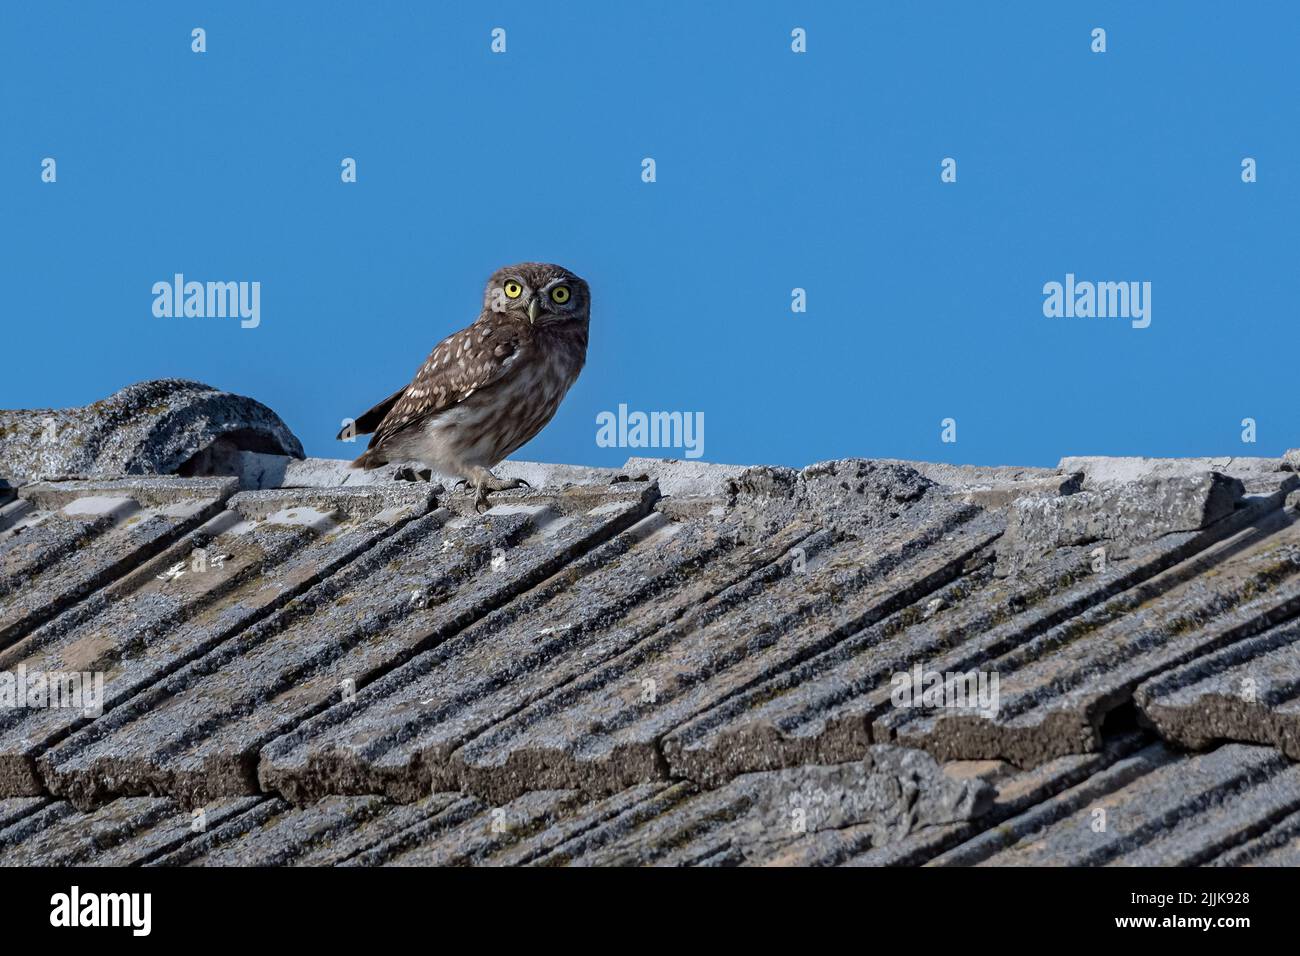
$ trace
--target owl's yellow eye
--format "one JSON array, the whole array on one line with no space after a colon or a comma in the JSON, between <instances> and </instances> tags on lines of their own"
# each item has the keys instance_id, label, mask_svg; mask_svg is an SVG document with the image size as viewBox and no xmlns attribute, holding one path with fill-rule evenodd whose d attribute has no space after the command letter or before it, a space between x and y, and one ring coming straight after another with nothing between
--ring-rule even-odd
<instances>
[{"instance_id":1,"label":"owl's yellow eye","mask_svg":"<svg viewBox=\"0 0 1300 956\"><path fill-rule=\"evenodd\" d=\"M503 287L506 296L511 299L516 299L522 294L522 288L520 284L514 281L507 281Z\"/></svg>"},{"instance_id":2,"label":"owl's yellow eye","mask_svg":"<svg viewBox=\"0 0 1300 956\"><path fill-rule=\"evenodd\" d=\"M561 285L556 287L551 290L550 295L553 301L558 304L563 304L569 301L571 294L568 287Z\"/></svg>"}]
</instances>

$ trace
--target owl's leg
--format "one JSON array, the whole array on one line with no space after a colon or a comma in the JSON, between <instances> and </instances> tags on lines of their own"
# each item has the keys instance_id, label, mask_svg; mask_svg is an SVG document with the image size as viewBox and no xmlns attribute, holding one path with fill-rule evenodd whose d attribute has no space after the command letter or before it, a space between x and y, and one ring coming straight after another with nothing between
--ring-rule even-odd
<instances>
[{"instance_id":1,"label":"owl's leg","mask_svg":"<svg viewBox=\"0 0 1300 956\"><path fill-rule=\"evenodd\" d=\"M470 470L468 480L476 488L475 510L481 513L489 509L488 494L492 492L508 490L524 487L531 487L528 482L520 478L510 479L503 479L495 477L487 468L479 466Z\"/></svg>"}]
</instances>

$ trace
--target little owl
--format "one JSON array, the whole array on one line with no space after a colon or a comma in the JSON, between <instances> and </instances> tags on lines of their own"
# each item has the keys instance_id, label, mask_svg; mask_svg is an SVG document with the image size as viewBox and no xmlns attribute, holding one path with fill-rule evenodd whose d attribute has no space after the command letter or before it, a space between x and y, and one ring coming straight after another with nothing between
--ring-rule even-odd
<instances>
[{"instance_id":1,"label":"little owl","mask_svg":"<svg viewBox=\"0 0 1300 956\"><path fill-rule=\"evenodd\" d=\"M475 508L486 507L488 493L527 485L521 479L502 480L489 470L536 435L548 423L584 365L588 340L590 299L587 282L556 264L526 263L499 269L487 282L482 310L473 324L441 341L418 370L413 381L367 411L337 437L374 432L367 449L351 466L370 469L392 462L417 462L433 472L462 478L476 488Z\"/></svg>"}]
</instances>

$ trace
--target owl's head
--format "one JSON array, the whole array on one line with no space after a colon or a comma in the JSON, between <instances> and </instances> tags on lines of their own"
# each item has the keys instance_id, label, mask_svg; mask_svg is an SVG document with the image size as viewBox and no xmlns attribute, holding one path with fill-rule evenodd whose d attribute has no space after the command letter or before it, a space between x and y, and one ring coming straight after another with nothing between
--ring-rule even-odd
<instances>
[{"instance_id":1,"label":"owl's head","mask_svg":"<svg viewBox=\"0 0 1300 956\"><path fill-rule=\"evenodd\" d=\"M590 293L586 282L565 268L552 264L528 262L502 268L496 271L488 281L484 296L484 310L500 313L517 313L535 326L560 326L566 323L589 321Z\"/></svg>"}]
</instances>

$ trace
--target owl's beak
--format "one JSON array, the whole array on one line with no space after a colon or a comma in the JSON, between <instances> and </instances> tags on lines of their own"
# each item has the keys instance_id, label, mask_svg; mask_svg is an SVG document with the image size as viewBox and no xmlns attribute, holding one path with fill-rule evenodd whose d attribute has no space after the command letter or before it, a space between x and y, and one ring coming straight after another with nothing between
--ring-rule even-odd
<instances>
[{"instance_id":1,"label":"owl's beak","mask_svg":"<svg viewBox=\"0 0 1300 956\"><path fill-rule=\"evenodd\" d=\"M540 300L535 297L528 303L528 312L530 323L535 324L536 319L541 310Z\"/></svg>"}]
</instances>

